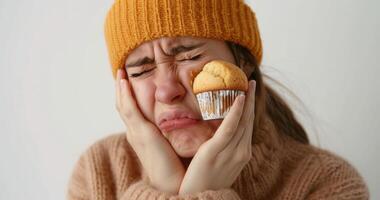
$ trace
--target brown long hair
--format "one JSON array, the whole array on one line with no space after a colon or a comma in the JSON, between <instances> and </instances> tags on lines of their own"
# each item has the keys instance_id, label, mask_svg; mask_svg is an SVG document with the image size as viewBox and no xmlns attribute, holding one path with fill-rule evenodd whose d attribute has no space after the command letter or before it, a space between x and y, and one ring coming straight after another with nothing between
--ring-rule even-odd
<instances>
[{"instance_id":1,"label":"brown long hair","mask_svg":"<svg viewBox=\"0 0 380 200\"><path fill-rule=\"evenodd\" d=\"M248 78L250 80L256 80L256 86L255 115L254 130L257 129L263 114L267 114L273 122L278 132L282 134L285 134L298 141L305 144L309 144L309 139L305 130L301 124L296 119L293 112L290 107L281 96L268 85L263 82L263 76L254 56L250 52L247 48L232 42L226 42L231 51L235 59L237 65L241 67L246 74L250 74Z\"/></svg>"}]
</instances>

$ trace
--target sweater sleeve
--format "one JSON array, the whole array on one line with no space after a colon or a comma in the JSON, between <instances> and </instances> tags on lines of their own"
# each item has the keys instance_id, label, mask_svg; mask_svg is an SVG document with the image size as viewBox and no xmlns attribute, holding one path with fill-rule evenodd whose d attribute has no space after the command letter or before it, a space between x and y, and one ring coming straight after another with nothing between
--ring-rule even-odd
<instances>
[{"instance_id":1,"label":"sweater sleeve","mask_svg":"<svg viewBox=\"0 0 380 200\"><path fill-rule=\"evenodd\" d=\"M327 162L326 166L324 170L324 175L320 179L320 180L311 190L306 199L311 200L323 199L328 200L338 199L357 200L365 200L369 199L369 192L367 187L363 179L360 175L357 170L346 161L343 159L339 158L333 162Z\"/></svg>"},{"instance_id":2,"label":"sweater sleeve","mask_svg":"<svg viewBox=\"0 0 380 200\"><path fill-rule=\"evenodd\" d=\"M102 199L115 199L115 188L109 161L108 152L105 147L107 143L111 143L117 141L117 137L109 137L94 144L89 147L80 157L76 163L72 171L72 174L69 181L66 196L66 200L79 200Z\"/></svg>"},{"instance_id":3,"label":"sweater sleeve","mask_svg":"<svg viewBox=\"0 0 380 200\"><path fill-rule=\"evenodd\" d=\"M84 155L82 155L75 165L74 169L70 178L67 190L66 199L69 200L89 200L90 198L88 191L86 178L84 172L86 171L85 166L84 159Z\"/></svg>"},{"instance_id":4,"label":"sweater sleeve","mask_svg":"<svg viewBox=\"0 0 380 200\"><path fill-rule=\"evenodd\" d=\"M232 188L217 190L209 190L195 194L179 195L175 195L159 191L152 187L147 182L143 180L139 180L131 185L126 191L120 200L240 200L239 196Z\"/></svg>"}]
</instances>

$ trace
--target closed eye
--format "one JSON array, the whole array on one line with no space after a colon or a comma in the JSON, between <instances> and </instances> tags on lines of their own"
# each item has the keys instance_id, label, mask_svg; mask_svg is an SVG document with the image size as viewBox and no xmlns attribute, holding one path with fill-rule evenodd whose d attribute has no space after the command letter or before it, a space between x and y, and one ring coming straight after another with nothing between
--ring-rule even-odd
<instances>
[{"instance_id":1,"label":"closed eye","mask_svg":"<svg viewBox=\"0 0 380 200\"><path fill-rule=\"evenodd\" d=\"M143 71L138 73L134 73L130 74L130 77L135 78L140 76L144 74L154 70L156 67L154 67L148 70Z\"/></svg>"},{"instance_id":2,"label":"closed eye","mask_svg":"<svg viewBox=\"0 0 380 200\"><path fill-rule=\"evenodd\" d=\"M192 57L179 60L177 60L181 62L182 61L187 61L191 60L192 61L197 60L203 56L200 54Z\"/></svg>"}]
</instances>

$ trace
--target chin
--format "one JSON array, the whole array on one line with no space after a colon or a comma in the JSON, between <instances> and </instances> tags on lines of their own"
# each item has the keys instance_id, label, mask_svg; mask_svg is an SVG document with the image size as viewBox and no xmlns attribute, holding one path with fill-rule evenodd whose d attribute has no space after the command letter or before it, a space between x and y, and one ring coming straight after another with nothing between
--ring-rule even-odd
<instances>
[{"instance_id":1,"label":"chin","mask_svg":"<svg viewBox=\"0 0 380 200\"><path fill-rule=\"evenodd\" d=\"M196 153L198 149L197 147L196 149L194 148L192 149L175 149L175 151L179 157L184 158L190 158L194 157L194 156Z\"/></svg>"},{"instance_id":2,"label":"chin","mask_svg":"<svg viewBox=\"0 0 380 200\"><path fill-rule=\"evenodd\" d=\"M182 129L183 130L176 130L170 133L168 139L173 149L176 153L179 156L183 158L189 158L194 156L198 150L201 145L209 139L212 135L206 131Z\"/></svg>"}]
</instances>

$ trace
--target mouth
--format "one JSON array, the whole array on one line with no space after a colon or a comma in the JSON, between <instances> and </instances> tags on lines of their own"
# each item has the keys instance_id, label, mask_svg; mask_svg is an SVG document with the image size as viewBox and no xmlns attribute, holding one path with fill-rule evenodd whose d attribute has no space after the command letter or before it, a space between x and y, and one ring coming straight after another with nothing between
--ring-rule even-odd
<instances>
[{"instance_id":1,"label":"mouth","mask_svg":"<svg viewBox=\"0 0 380 200\"><path fill-rule=\"evenodd\" d=\"M188 118L184 117L186 118L180 118L163 121L159 126L159 127L162 131L169 132L176 129L180 129L185 128L196 124L200 121L194 119Z\"/></svg>"},{"instance_id":2,"label":"mouth","mask_svg":"<svg viewBox=\"0 0 380 200\"><path fill-rule=\"evenodd\" d=\"M172 111L166 112L161 115L159 120L158 127L162 130L160 131L169 132L176 129L180 129L195 125L201 121L196 116L196 115L190 112L182 111L178 110L174 110Z\"/></svg>"}]
</instances>

